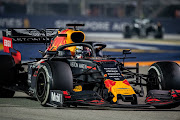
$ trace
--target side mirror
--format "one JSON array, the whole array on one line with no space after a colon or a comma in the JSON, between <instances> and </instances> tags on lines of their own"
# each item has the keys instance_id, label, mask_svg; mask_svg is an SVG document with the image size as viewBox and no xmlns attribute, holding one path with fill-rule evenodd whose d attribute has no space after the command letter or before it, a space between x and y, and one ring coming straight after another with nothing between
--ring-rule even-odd
<instances>
[{"instance_id":1,"label":"side mirror","mask_svg":"<svg viewBox=\"0 0 180 120\"><path fill-rule=\"evenodd\" d=\"M123 54L131 54L131 50L129 49L127 50L123 50Z\"/></svg>"}]
</instances>

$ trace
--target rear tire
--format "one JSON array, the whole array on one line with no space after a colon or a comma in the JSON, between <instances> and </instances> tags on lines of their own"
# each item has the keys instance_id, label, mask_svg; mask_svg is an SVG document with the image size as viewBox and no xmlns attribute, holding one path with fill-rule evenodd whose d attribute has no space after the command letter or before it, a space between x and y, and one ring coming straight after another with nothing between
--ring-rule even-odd
<instances>
[{"instance_id":1,"label":"rear tire","mask_svg":"<svg viewBox=\"0 0 180 120\"><path fill-rule=\"evenodd\" d=\"M1 85L4 84L2 85L7 85L15 83L16 73L16 69L14 60L12 56L8 55L0 55L0 74L1 78L0 81Z\"/></svg>"},{"instance_id":2,"label":"rear tire","mask_svg":"<svg viewBox=\"0 0 180 120\"><path fill-rule=\"evenodd\" d=\"M157 29L155 31L154 38L161 39L162 39L164 34L163 29L163 27L161 26L157 26Z\"/></svg>"},{"instance_id":3,"label":"rear tire","mask_svg":"<svg viewBox=\"0 0 180 120\"><path fill-rule=\"evenodd\" d=\"M123 34L124 38L131 38L132 36L131 31L131 27L128 25L127 24L124 28L124 30Z\"/></svg>"},{"instance_id":4,"label":"rear tire","mask_svg":"<svg viewBox=\"0 0 180 120\"><path fill-rule=\"evenodd\" d=\"M149 76L148 82L147 91L155 89L160 90L167 90L176 89L180 89L180 67L177 63L173 62L159 62L155 63L149 68L148 73L150 77Z\"/></svg>"},{"instance_id":5,"label":"rear tire","mask_svg":"<svg viewBox=\"0 0 180 120\"><path fill-rule=\"evenodd\" d=\"M8 55L0 55L0 77L1 75L0 82L0 98L12 98L14 95L15 93L16 92L8 89L3 88L3 86L10 87L12 87L9 85L15 85L13 84L17 82L15 81L16 75L16 69L14 60L12 56Z\"/></svg>"}]
</instances>

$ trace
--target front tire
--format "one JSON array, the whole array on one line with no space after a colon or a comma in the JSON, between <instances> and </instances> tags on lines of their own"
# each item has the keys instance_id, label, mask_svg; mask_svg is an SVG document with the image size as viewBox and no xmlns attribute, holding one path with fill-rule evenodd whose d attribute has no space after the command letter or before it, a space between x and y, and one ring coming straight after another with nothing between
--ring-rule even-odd
<instances>
[{"instance_id":1,"label":"front tire","mask_svg":"<svg viewBox=\"0 0 180 120\"><path fill-rule=\"evenodd\" d=\"M150 67L148 71L149 77L147 84L148 84L147 89L147 93L149 92L150 95L150 92L158 92L159 95L162 92L167 92L165 91L155 91L156 90L163 90L180 89L180 67L177 63L173 62L159 62L155 63ZM171 105L157 106L157 105L153 107L156 107L158 109L168 109L173 108L179 106L179 104L172 104L174 105L169 104ZM149 91L152 90L154 90L153 91Z\"/></svg>"},{"instance_id":2,"label":"front tire","mask_svg":"<svg viewBox=\"0 0 180 120\"><path fill-rule=\"evenodd\" d=\"M151 66L148 71L148 75L150 76L147 83L148 84L147 89L147 91L155 89L160 90L167 90L176 89L180 89L180 67L177 63L173 62L158 62L151 65Z\"/></svg>"},{"instance_id":3,"label":"front tire","mask_svg":"<svg viewBox=\"0 0 180 120\"><path fill-rule=\"evenodd\" d=\"M47 68L44 66L40 68L38 72L37 79L36 89L36 93L38 101L40 101L40 102L43 106L47 104L45 103L47 103L50 89L50 83L48 75L49 77L49 73L47 72Z\"/></svg>"},{"instance_id":4,"label":"front tire","mask_svg":"<svg viewBox=\"0 0 180 120\"><path fill-rule=\"evenodd\" d=\"M49 102L49 98L50 90L54 90L67 91L72 91L73 87L73 81L72 72L69 65L67 63L59 61L50 61L47 63L43 63L38 71L37 77L36 90L36 95L39 102L40 100L41 105L46 106L46 102L47 104Z\"/></svg>"}]
</instances>

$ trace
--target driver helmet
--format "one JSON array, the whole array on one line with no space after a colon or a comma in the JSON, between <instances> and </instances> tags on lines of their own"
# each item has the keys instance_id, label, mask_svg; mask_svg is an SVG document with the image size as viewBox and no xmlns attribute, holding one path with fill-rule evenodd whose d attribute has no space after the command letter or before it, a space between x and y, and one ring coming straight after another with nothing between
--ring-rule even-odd
<instances>
[{"instance_id":1,"label":"driver helmet","mask_svg":"<svg viewBox=\"0 0 180 120\"><path fill-rule=\"evenodd\" d=\"M88 47L84 47L84 53L83 51L84 56L89 57L92 55L92 52L90 48Z\"/></svg>"},{"instance_id":2,"label":"driver helmet","mask_svg":"<svg viewBox=\"0 0 180 120\"><path fill-rule=\"evenodd\" d=\"M83 46L76 46L75 53L75 58L83 58Z\"/></svg>"}]
</instances>

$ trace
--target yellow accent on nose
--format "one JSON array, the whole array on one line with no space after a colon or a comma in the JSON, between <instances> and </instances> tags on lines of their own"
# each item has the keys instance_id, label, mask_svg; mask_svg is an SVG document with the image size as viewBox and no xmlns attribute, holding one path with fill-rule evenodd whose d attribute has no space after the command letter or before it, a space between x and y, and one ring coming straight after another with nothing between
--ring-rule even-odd
<instances>
[{"instance_id":1,"label":"yellow accent on nose","mask_svg":"<svg viewBox=\"0 0 180 120\"><path fill-rule=\"evenodd\" d=\"M114 95L113 100L113 102L117 102L117 96L118 94L125 95L131 95L136 94L131 86L124 83L122 82L124 81L113 81L117 83L115 85L111 87L111 89L108 88L109 91Z\"/></svg>"},{"instance_id":2,"label":"yellow accent on nose","mask_svg":"<svg viewBox=\"0 0 180 120\"><path fill-rule=\"evenodd\" d=\"M82 86L80 85L76 86L75 87L73 90L74 92L78 92L82 91Z\"/></svg>"}]
</instances>

